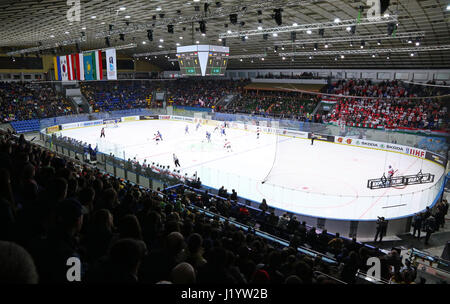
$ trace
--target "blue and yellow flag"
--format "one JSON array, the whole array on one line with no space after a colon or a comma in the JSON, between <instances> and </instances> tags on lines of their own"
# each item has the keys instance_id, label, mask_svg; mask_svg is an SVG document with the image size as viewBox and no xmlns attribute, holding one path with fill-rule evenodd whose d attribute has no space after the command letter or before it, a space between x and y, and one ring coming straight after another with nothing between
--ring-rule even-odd
<instances>
[{"instance_id":1,"label":"blue and yellow flag","mask_svg":"<svg viewBox=\"0 0 450 304\"><path fill-rule=\"evenodd\" d=\"M93 61L94 55L93 51L89 53L87 53L83 54L83 60L84 68L85 80L94 80L95 78L95 65Z\"/></svg>"}]
</instances>

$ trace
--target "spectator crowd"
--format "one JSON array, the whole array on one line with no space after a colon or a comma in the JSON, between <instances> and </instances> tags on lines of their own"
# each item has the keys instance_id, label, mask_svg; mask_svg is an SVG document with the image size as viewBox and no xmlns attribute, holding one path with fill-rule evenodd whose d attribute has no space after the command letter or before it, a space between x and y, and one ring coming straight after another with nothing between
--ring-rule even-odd
<instances>
[{"instance_id":1,"label":"spectator crowd","mask_svg":"<svg viewBox=\"0 0 450 304\"><path fill-rule=\"evenodd\" d=\"M17 82L0 82L0 123L14 121L36 119L74 114L77 112L68 100L52 88L50 84L45 84Z\"/></svg>"},{"instance_id":2,"label":"spectator crowd","mask_svg":"<svg viewBox=\"0 0 450 304\"><path fill-rule=\"evenodd\" d=\"M82 281L88 283L149 283L250 284L254 283L287 284L336 283L338 279L348 283L355 283L357 270L366 271L368 257L379 256L382 263L382 277L398 283L413 283L416 271L408 262L403 266L399 253L394 249L387 254L358 242L341 238L339 233L333 234L310 227L293 216L276 216L264 200L258 210L237 202L237 193L233 190L230 195L222 186L218 196L212 196L206 191L197 191L184 187L151 191L101 172L96 168L61 157L50 151L26 141L23 136L0 132L0 255L7 250L13 253L2 257L0 265L0 281L29 283L66 283L67 258L78 257L82 264ZM287 246L256 235L254 230L240 228L228 219L253 227L259 225L261 230L289 241ZM337 265L330 265L319 257L313 258L298 251L300 245L330 255L337 261Z\"/></svg>"},{"instance_id":3,"label":"spectator crowd","mask_svg":"<svg viewBox=\"0 0 450 304\"><path fill-rule=\"evenodd\" d=\"M333 96L295 92L244 90L249 80L216 80L195 78L160 81L136 81L128 80L120 81L86 82L81 83L81 90L94 112L134 109L138 108L161 107L163 100L156 100L156 92L164 93L164 100L168 105L213 108L219 112L255 114L322 123L327 122L338 122L353 126L396 128L400 127L435 130L446 130L448 126L448 107L446 103L449 99L450 89L442 86L407 85L399 81L384 81L377 83L367 80L339 80L326 87L324 91ZM0 86L0 118L2 122L67 115L76 113L69 101L59 94L49 84L37 83L2 82ZM330 111L319 110L314 116L311 114L321 100L333 99L335 104ZM229 103L223 102L227 96L234 96ZM301 77L310 77L309 73L303 73Z\"/></svg>"}]
</instances>

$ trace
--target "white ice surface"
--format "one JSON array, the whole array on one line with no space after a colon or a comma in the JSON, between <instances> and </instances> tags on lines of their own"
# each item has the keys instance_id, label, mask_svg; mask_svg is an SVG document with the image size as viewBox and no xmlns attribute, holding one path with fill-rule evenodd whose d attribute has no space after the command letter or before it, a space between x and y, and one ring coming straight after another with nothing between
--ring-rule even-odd
<instances>
[{"instance_id":1,"label":"white ice surface","mask_svg":"<svg viewBox=\"0 0 450 304\"><path fill-rule=\"evenodd\" d=\"M197 132L194 124L177 121L153 120L121 123L118 128L106 128L106 139L99 139L101 126L62 131L63 135L87 142L98 147L101 152L112 153L122 158L124 150L126 159L135 157L142 162L146 158L148 163L154 162L174 168L173 153L179 158L182 173L191 176L196 172L204 185L218 189L223 185L230 192L234 188L239 196L259 202L265 197L270 206L299 214L336 219L370 220L380 216L391 218L405 216L424 209L432 203L439 189L436 183L444 172L443 168L429 161L402 154L316 141L311 147L310 140L261 134L259 140L253 132L234 129L226 129L227 136L222 136L210 125L202 125ZM416 174L421 168L423 173L431 173L436 175L434 183L407 186L403 189L390 188L374 190L367 189L367 179L380 178L390 164L397 169L399 175ZM152 140L157 130L161 132L164 141L157 144ZM228 152L223 148L225 139L231 140L232 152ZM207 143L205 133L208 129L212 134L212 143ZM185 126L189 125L189 135L185 135ZM266 183L261 183L270 172ZM277 156L274 164L275 151Z\"/></svg>"}]
</instances>

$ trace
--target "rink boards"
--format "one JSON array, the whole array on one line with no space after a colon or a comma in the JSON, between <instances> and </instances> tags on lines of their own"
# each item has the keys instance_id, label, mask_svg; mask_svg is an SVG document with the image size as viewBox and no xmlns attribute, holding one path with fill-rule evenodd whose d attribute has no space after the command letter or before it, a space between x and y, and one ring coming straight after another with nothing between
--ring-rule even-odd
<instances>
[{"instance_id":1,"label":"rink boards","mask_svg":"<svg viewBox=\"0 0 450 304\"><path fill-rule=\"evenodd\" d=\"M128 142L125 134L123 139L117 130L123 130L124 134L139 133L143 126L158 126L165 137L167 150L144 145L143 149L153 149L152 159L161 163L170 163L169 156L173 152L181 149L183 172L190 173L197 172L204 185L216 189L223 185L230 191L235 188L239 195L257 204L264 198L278 213L285 212L291 213L315 226L325 227L331 231L351 232L357 229L360 236L366 225L370 231L378 215L392 220L390 226L396 234L399 230L404 230L411 215L433 205L443 189L443 177L446 160L441 156L428 151L405 146L336 136L314 134L320 138L310 147L310 133L261 125L259 127L265 141L261 143L254 140L257 124L253 123L230 122L227 131L235 149L231 155L217 149L220 142L211 147L200 144L197 137L188 138L178 137L188 122L193 133L196 125L200 121L202 128L211 130L223 122L200 118L166 115L142 116L121 117L120 127L109 132L114 132L125 150L140 155L145 155L135 146L139 143ZM380 177L387 160L400 168L408 167L408 174L415 174L414 170L424 169L423 173L432 173L436 175L435 183L426 186L412 185L402 189L394 189L386 193L382 190L364 189L368 179ZM48 133L61 132L65 135L79 139L92 137L94 146L104 121L99 120L61 125L48 128ZM282 151L281 160L277 160L277 170L268 184L261 184L261 181L270 169L270 164L264 164L272 159L276 149ZM278 147L276 148L273 138L278 138ZM308 176L303 180L296 175ZM296 154L301 154L303 158L297 158ZM357 163L359 167L355 167L352 163ZM315 156L318 160L311 161Z\"/></svg>"}]
</instances>

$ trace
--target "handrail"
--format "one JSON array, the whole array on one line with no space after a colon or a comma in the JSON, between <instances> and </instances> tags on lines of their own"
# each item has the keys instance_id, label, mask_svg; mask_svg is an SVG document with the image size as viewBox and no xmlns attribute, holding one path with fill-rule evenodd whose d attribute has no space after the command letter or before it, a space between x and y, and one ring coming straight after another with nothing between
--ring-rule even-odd
<instances>
[{"instance_id":1,"label":"handrail","mask_svg":"<svg viewBox=\"0 0 450 304\"><path fill-rule=\"evenodd\" d=\"M255 234L265 238L271 241L276 242L284 246L289 246L289 242L278 237L272 235L268 233L262 231L256 230L249 226L230 219L206 209L202 209L199 207L194 205L190 205L189 207L205 214L211 217L218 217L222 222L227 221L232 224L239 228L247 229L245 230L249 231L253 231ZM316 257L318 256L324 261L331 264L337 264L337 261L323 254L307 248L300 246L297 249L298 251L311 256Z\"/></svg>"},{"instance_id":2,"label":"handrail","mask_svg":"<svg viewBox=\"0 0 450 304\"><path fill-rule=\"evenodd\" d=\"M382 278L378 278L368 275L367 274L362 272L359 270L358 270L355 276L360 278L371 283L376 284L396 284L396 283L388 281Z\"/></svg>"},{"instance_id":3,"label":"handrail","mask_svg":"<svg viewBox=\"0 0 450 304\"><path fill-rule=\"evenodd\" d=\"M314 271L314 274L324 276L330 279L339 283L339 284L343 284L347 285L348 283L345 282L334 277L319 271Z\"/></svg>"}]
</instances>

